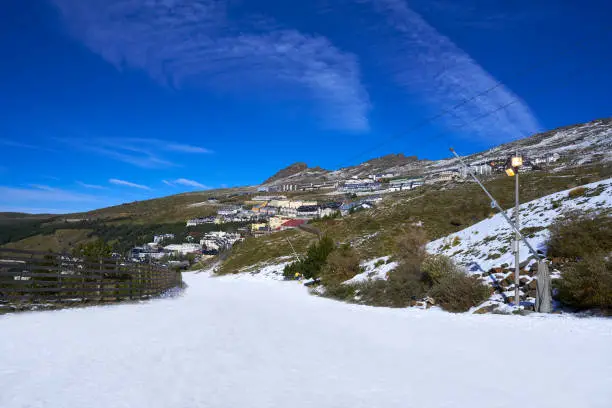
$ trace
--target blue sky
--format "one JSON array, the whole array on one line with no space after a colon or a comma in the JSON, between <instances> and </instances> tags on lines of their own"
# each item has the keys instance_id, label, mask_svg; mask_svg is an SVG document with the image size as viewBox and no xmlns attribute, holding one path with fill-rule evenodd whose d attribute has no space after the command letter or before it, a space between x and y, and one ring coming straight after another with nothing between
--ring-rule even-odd
<instances>
[{"instance_id":1,"label":"blue sky","mask_svg":"<svg viewBox=\"0 0 612 408\"><path fill-rule=\"evenodd\" d=\"M390 153L403 153L431 159L447 157L449 145L466 154L547 129L611 115L612 65L609 20L612 4L603 0L519 0L511 2L499 0L310 0L2 0L0 8L0 211L72 212L206 188L257 184L279 169L297 161L333 169ZM394 138L421 121L495 86L493 90L416 131Z\"/></svg>"}]
</instances>

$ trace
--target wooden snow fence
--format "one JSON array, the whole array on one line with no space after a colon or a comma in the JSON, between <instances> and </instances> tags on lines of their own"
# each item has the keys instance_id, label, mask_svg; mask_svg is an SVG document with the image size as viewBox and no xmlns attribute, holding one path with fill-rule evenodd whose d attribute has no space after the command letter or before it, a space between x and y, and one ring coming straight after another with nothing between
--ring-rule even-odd
<instances>
[{"instance_id":1,"label":"wooden snow fence","mask_svg":"<svg viewBox=\"0 0 612 408\"><path fill-rule=\"evenodd\" d=\"M130 262L118 259L87 260L76 258L70 255L47 252L28 251L0 248L0 304L37 303L112 302L125 300L144 299L157 296L171 289L182 285L181 272L163 266Z\"/></svg>"}]
</instances>

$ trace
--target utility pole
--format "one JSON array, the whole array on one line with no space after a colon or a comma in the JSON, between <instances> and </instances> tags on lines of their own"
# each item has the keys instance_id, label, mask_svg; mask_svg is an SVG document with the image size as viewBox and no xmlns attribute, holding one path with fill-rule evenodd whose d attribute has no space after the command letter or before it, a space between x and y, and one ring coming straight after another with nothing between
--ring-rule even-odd
<instances>
[{"instance_id":1,"label":"utility pole","mask_svg":"<svg viewBox=\"0 0 612 408\"><path fill-rule=\"evenodd\" d=\"M498 203L474 173L452 147L450 150L466 171L481 188L491 201L492 206L498 209L511 228L515 231L516 237L522 241L533 255L538 261L537 287L536 302L535 308L537 312L546 313L550 313L552 309L552 298L550 278L548 267L546 263L539 254L520 232L518 221L518 206L519 202L518 190L519 184L517 179L515 186L516 190L516 222L513 221ZM516 263L518 266L518 244L516 250ZM518 291L518 281L515 290L515 296ZM518 280L518 269L517 269L516 276ZM505 171L509 174L508 169Z\"/></svg>"},{"instance_id":2,"label":"utility pole","mask_svg":"<svg viewBox=\"0 0 612 408\"><path fill-rule=\"evenodd\" d=\"M520 295L519 291L520 277L520 251L519 247L521 238L520 229L519 210L520 206L519 197L519 169L517 166L516 170L515 181L515 226L516 224L515 233L515 295L514 299L516 307L520 309ZM515 157L518 157L518 151Z\"/></svg>"}]
</instances>

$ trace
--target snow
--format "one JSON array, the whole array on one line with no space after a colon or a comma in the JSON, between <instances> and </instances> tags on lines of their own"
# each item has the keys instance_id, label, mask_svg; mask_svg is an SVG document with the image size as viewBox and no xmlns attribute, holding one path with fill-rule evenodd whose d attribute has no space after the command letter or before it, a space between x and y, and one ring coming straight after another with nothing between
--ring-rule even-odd
<instances>
[{"instance_id":1,"label":"snow","mask_svg":"<svg viewBox=\"0 0 612 408\"><path fill-rule=\"evenodd\" d=\"M485 272L493 268L506 264L511 268L514 264L513 242L514 233L501 214L497 214L492 217L456 233L429 243L426 249L431 253L440 253L451 257L459 264L466 266L469 272L474 273ZM549 233L548 228L553 221L567 211L575 209L592 210L600 210L612 208L612 178L583 186L586 190L586 195L573 198L569 198L569 189L520 205L520 217L521 229L528 228L542 229L527 238L531 245L537 250L545 251ZM521 263L528 260L531 255L526 245L521 242L520 247L520 259ZM513 210L509 210L509 214L512 218Z\"/></svg>"},{"instance_id":2,"label":"snow","mask_svg":"<svg viewBox=\"0 0 612 408\"><path fill-rule=\"evenodd\" d=\"M389 263L389 256L385 256L361 263L361 266L365 271L342 283L347 284L353 284L365 282L372 280L386 280L389 272L396 268L399 264L394 261ZM380 265L376 266L377 263L381 263Z\"/></svg>"},{"instance_id":3,"label":"snow","mask_svg":"<svg viewBox=\"0 0 612 408\"><path fill-rule=\"evenodd\" d=\"M489 315L458 315L435 311L376 308L342 303L309 295L303 286L291 283L211 277L206 274L185 274L188 287L183 295L133 304L0 316L0 385L0 408L44 407L87 408L128 407L132 408L261 407L345 407L366 408L449 407L498 408L518 406L608 408L612 399L612 319L533 315L528 317Z\"/></svg>"}]
</instances>

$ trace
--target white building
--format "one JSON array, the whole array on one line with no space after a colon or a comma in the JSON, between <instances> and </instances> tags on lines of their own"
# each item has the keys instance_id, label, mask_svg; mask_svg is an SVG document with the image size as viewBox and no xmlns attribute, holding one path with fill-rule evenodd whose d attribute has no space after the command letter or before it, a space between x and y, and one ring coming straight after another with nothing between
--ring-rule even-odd
<instances>
[{"instance_id":1,"label":"white building","mask_svg":"<svg viewBox=\"0 0 612 408\"><path fill-rule=\"evenodd\" d=\"M402 179L391 180L389 183L389 189L392 191L399 191L410 190L419 186L423 185L423 180L420 178L404 178Z\"/></svg>"},{"instance_id":2,"label":"white building","mask_svg":"<svg viewBox=\"0 0 612 408\"><path fill-rule=\"evenodd\" d=\"M226 207L219 210L218 210L217 214L221 216L232 216L237 214L241 211L241 207L237 206L232 206L230 207Z\"/></svg>"},{"instance_id":3,"label":"white building","mask_svg":"<svg viewBox=\"0 0 612 408\"><path fill-rule=\"evenodd\" d=\"M191 219L186 222L187 227L200 225L205 224L211 224L215 223L216 218L214 217L206 217L204 218L199 218Z\"/></svg>"},{"instance_id":4,"label":"white building","mask_svg":"<svg viewBox=\"0 0 612 408\"><path fill-rule=\"evenodd\" d=\"M155 235L154 238L153 243L158 244L165 240L171 240L175 238L175 235L173 234L162 234L158 235Z\"/></svg>"},{"instance_id":5,"label":"white building","mask_svg":"<svg viewBox=\"0 0 612 408\"><path fill-rule=\"evenodd\" d=\"M171 253L183 255L201 252L202 248L201 244L187 243L181 244L175 244L164 247L164 250Z\"/></svg>"}]
</instances>

